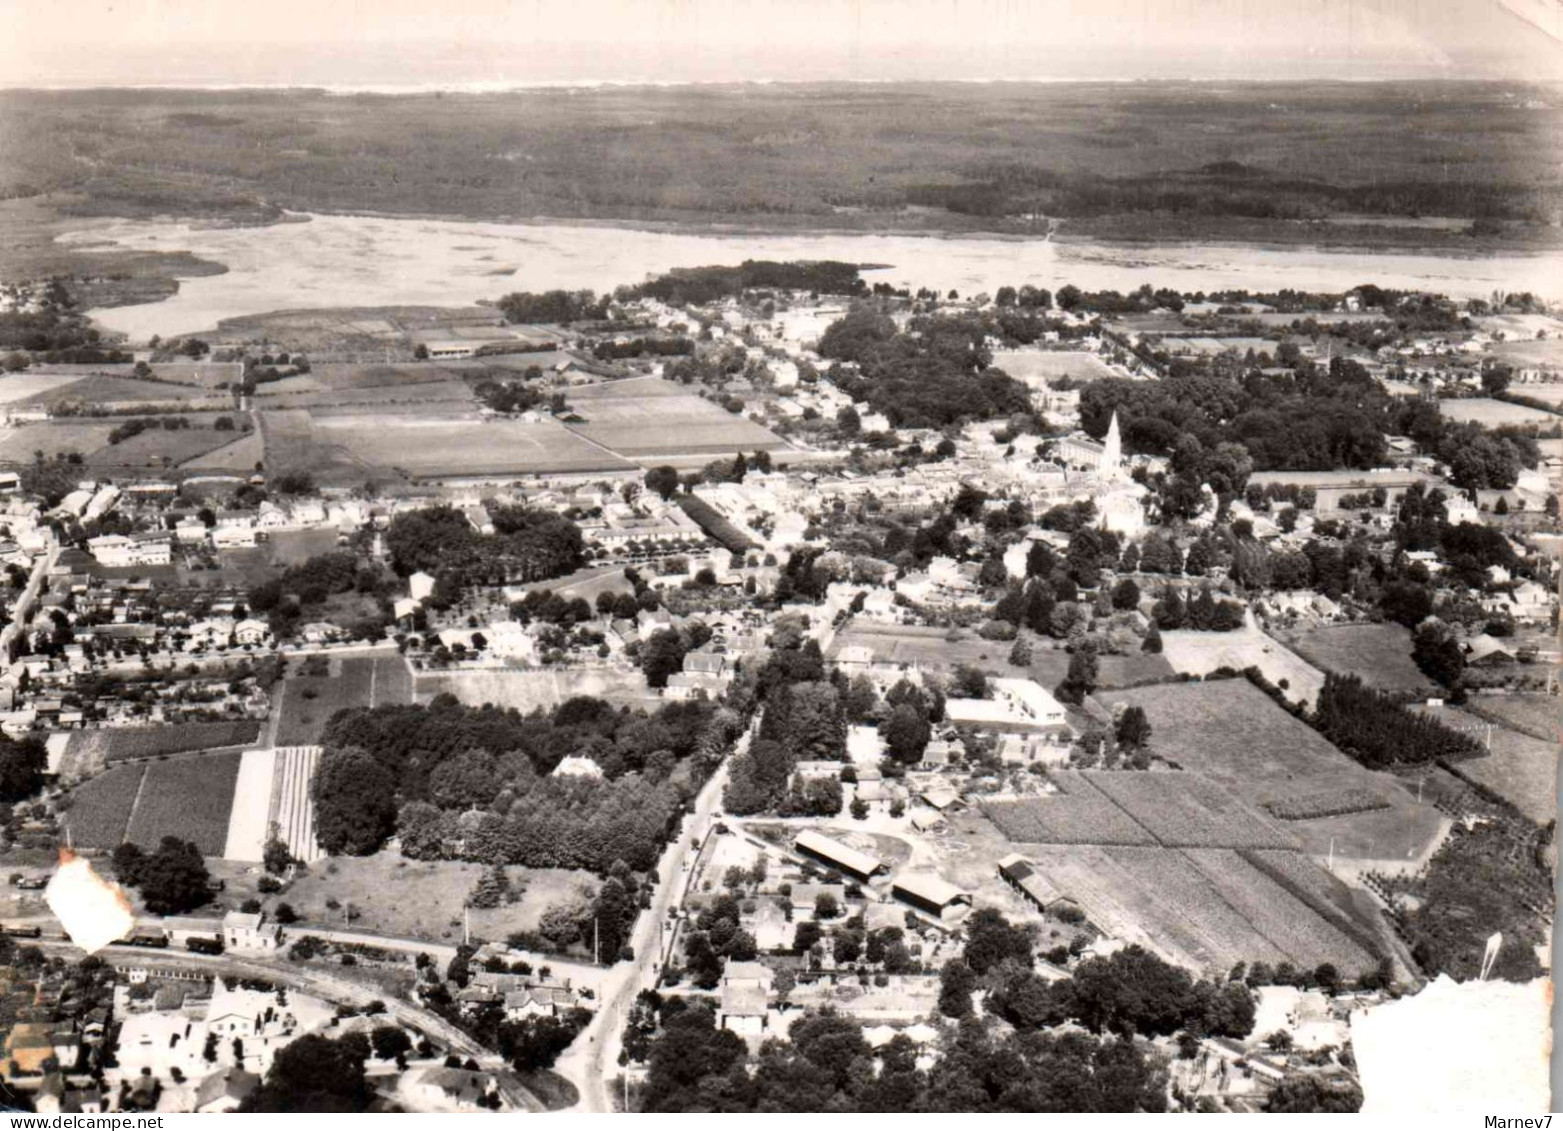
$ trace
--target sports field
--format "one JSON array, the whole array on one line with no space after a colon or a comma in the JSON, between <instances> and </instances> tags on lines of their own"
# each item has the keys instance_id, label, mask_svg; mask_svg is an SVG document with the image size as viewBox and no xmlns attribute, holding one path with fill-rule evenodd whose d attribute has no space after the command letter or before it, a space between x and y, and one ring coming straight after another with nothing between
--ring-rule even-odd
<instances>
[{"instance_id":1,"label":"sports field","mask_svg":"<svg viewBox=\"0 0 1563 1131\"><path fill-rule=\"evenodd\" d=\"M1122 375L1112 369L1098 354L1082 351L1020 350L994 350L992 365L1032 387L1042 387L1052 380L1066 376L1081 382Z\"/></svg>"},{"instance_id":2,"label":"sports field","mask_svg":"<svg viewBox=\"0 0 1563 1131\"><path fill-rule=\"evenodd\" d=\"M1473 422L1486 427L1498 427L1506 425L1551 424L1559 423L1559 417L1555 414L1523 406L1486 398L1463 398L1459 399L1445 399L1438 402L1442 416L1447 419L1460 422Z\"/></svg>"},{"instance_id":3,"label":"sports field","mask_svg":"<svg viewBox=\"0 0 1563 1131\"><path fill-rule=\"evenodd\" d=\"M586 423L568 425L573 431L622 455L634 458L651 458L661 454L717 454L786 448L785 442L757 423L694 394L687 387L656 378L637 378L570 389L567 397L574 412L585 419Z\"/></svg>"}]
</instances>

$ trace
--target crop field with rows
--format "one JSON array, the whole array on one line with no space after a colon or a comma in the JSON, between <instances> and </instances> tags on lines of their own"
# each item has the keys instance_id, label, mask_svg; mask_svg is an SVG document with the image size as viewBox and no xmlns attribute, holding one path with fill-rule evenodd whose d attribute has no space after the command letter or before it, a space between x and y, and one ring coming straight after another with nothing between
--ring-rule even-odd
<instances>
[{"instance_id":1,"label":"crop field with rows","mask_svg":"<svg viewBox=\"0 0 1563 1131\"><path fill-rule=\"evenodd\" d=\"M1079 774L1056 771L1050 778L1065 791L1055 795L983 802L982 811L1011 841L1056 844L1131 845L1153 845L1157 842L1149 832Z\"/></svg>"},{"instance_id":2,"label":"crop field with rows","mask_svg":"<svg viewBox=\"0 0 1563 1131\"><path fill-rule=\"evenodd\" d=\"M1291 839L1236 797L1203 775L1183 772L1162 773L1100 772L1086 775L1086 779L1153 835L1158 842L1169 847L1222 847L1227 848L1292 847Z\"/></svg>"},{"instance_id":3,"label":"crop field with rows","mask_svg":"<svg viewBox=\"0 0 1563 1131\"><path fill-rule=\"evenodd\" d=\"M219 856L224 850L242 753L230 753L179 758L150 764L125 837L148 851L155 849L165 835L195 843L204 856Z\"/></svg>"},{"instance_id":4,"label":"crop field with rows","mask_svg":"<svg viewBox=\"0 0 1563 1131\"><path fill-rule=\"evenodd\" d=\"M104 759L110 763L129 760L143 759L202 750L252 745L260 736L261 721L252 719L191 723L166 726L113 729L99 732L107 736L108 748Z\"/></svg>"},{"instance_id":5,"label":"crop field with rows","mask_svg":"<svg viewBox=\"0 0 1563 1131\"><path fill-rule=\"evenodd\" d=\"M1341 789L1282 796L1265 804L1264 809L1280 820L1303 820L1377 810L1389 807L1389 803L1372 791L1353 787Z\"/></svg>"},{"instance_id":6,"label":"crop field with rows","mask_svg":"<svg viewBox=\"0 0 1563 1131\"><path fill-rule=\"evenodd\" d=\"M69 831L72 842L78 847L108 850L114 848L124 840L146 769L146 764L137 763L113 767L84 783L72 792L70 807L64 815L63 823Z\"/></svg>"}]
</instances>

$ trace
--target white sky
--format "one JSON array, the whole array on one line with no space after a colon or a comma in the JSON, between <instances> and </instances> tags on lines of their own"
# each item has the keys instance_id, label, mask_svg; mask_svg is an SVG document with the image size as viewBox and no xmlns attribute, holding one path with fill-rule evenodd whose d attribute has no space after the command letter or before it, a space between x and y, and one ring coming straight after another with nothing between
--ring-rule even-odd
<instances>
[{"instance_id":1,"label":"white sky","mask_svg":"<svg viewBox=\"0 0 1563 1131\"><path fill-rule=\"evenodd\" d=\"M227 84L396 85L590 81L717 81L742 79L1231 78L1357 78L1450 75L1563 80L1563 0L567 0L106 0L0 0L0 85Z\"/></svg>"}]
</instances>

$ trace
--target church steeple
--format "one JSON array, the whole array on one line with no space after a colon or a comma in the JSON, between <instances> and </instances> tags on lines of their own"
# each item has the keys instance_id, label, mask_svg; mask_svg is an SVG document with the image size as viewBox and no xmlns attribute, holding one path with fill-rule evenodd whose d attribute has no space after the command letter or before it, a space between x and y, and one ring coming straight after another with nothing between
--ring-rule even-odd
<instances>
[{"instance_id":1,"label":"church steeple","mask_svg":"<svg viewBox=\"0 0 1563 1131\"><path fill-rule=\"evenodd\" d=\"M1114 478L1120 473L1122 465L1122 445L1117 410L1114 410L1106 436L1098 470L1099 474L1102 478Z\"/></svg>"}]
</instances>

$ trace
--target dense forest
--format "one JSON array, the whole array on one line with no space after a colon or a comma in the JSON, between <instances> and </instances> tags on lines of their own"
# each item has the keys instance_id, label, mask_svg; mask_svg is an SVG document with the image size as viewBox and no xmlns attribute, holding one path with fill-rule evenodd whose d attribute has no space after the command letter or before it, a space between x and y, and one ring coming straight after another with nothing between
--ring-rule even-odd
<instances>
[{"instance_id":1,"label":"dense forest","mask_svg":"<svg viewBox=\"0 0 1563 1131\"><path fill-rule=\"evenodd\" d=\"M1252 470L1310 470L1367 469L1385 464L1385 434L1407 435L1450 465L1452 482L1463 488L1512 487L1520 467L1535 464L1535 441L1509 431L1488 432L1475 425L1445 421L1435 404L1393 398L1357 363L1337 358L1324 368L1300 359L1289 375L1269 375L1256 370L1200 371L1179 363L1163 380L1150 382L1113 378L1093 382L1080 392L1082 425L1091 436L1104 437L1116 411L1127 450L1175 457L1190 437L1205 451L1217 451L1224 445L1239 445Z\"/></svg>"},{"instance_id":2,"label":"dense forest","mask_svg":"<svg viewBox=\"0 0 1563 1131\"><path fill-rule=\"evenodd\" d=\"M459 858L489 863L585 869L605 874L617 860L640 872L653 866L683 807L729 747L742 723L735 714L706 701L667 704L653 713L615 709L600 700L575 697L546 714L464 707L445 695L428 706L357 708L337 713L322 737L326 750L313 782L320 842L329 852L361 855L377 851L392 834L400 837L403 854L415 858ZM592 759L602 771L601 777L551 775L558 762L570 755Z\"/></svg>"},{"instance_id":3,"label":"dense forest","mask_svg":"<svg viewBox=\"0 0 1563 1131\"><path fill-rule=\"evenodd\" d=\"M830 379L855 399L865 401L876 411L884 414L895 427L936 428L972 419L987 419L1031 412L1031 401L1028 387L991 365L992 353L986 344L987 328L981 318L964 316L920 317L902 333L888 316L863 305L826 329L818 346L821 356L856 367L832 366Z\"/></svg>"},{"instance_id":4,"label":"dense forest","mask_svg":"<svg viewBox=\"0 0 1563 1131\"><path fill-rule=\"evenodd\" d=\"M1518 226L1538 234L1560 205L1552 164L1557 108L1533 105L1534 89L1497 84L905 84L594 89L393 97L302 91L14 91L4 95L0 141L0 194L78 191L69 208L94 215L207 215L273 221L282 209L445 215L487 220L542 216L789 226L1034 231L1040 216L1065 218L1085 233L1134 233L1133 219L1167 230L1283 233L1301 221L1338 213L1457 217ZM1361 230L1318 223L1302 229L1309 239L1361 240ZM1470 239L1458 230L1417 229L1417 241Z\"/></svg>"},{"instance_id":5,"label":"dense forest","mask_svg":"<svg viewBox=\"0 0 1563 1131\"><path fill-rule=\"evenodd\" d=\"M584 542L576 524L553 512L516 505L495 505L489 509L496 533L487 535L476 532L463 513L446 504L397 514L385 535L395 571L403 577L422 570L436 577L435 604L448 603L465 586L543 580L571 572L584 564Z\"/></svg>"}]
</instances>

